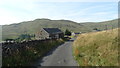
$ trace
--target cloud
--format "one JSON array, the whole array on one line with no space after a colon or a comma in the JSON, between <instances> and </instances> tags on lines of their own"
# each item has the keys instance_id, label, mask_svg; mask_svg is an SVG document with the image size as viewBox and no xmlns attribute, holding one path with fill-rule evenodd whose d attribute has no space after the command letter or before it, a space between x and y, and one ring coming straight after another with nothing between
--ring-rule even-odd
<instances>
[{"instance_id":1,"label":"cloud","mask_svg":"<svg viewBox=\"0 0 120 68\"><path fill-rule=\"evenodd\" d=\"M37 2L37 0L0 0L0 9L1 7L0 12L0 21L1 21L0 25L6 24L17 23L23 21L29 20L33 19L34 15L33 17L29 17L33 12L33 8L34 10L36 6L35 2Z\"/></svg>"},{"instance_id":2,"label":"cloud","mask_svg":"<svg viewBox=\"0 0 120 68\"><path fill-rule=\"evenodd\" d=\"M50 2L42 2L39 0L0 0L0 19L1 17L0 21L3 23L0 23L0 24L4 24L17 23L23 21L32 20L38 18L42 18L59 19L66 19L75 21L79 22L86 21L96 21L105 20L105 19L107 20L108 18L111 19L116 17L116 15L113 15L117 13L115 12L112 13L111 11L115 11L110 9L112 5L113 4L109 3L110 7L106 6L109 8L105 8L106 7L105 3L104 5L98 5L95 3L93 4L94 5L84 7L86 5L82 5L87 3L83 3L80 7L79 5L75 5L76 3L79 4L76 2L66 2L65 4L65 1L63 5L63 3L56 2L58 3ZM103 9L107 9L110 11L108 12L109 11L102 12L105 10ZM94 4L95 4L96 4L95 6ZM98 9L99 7L99 11ZM94 10L96 11L93 11Z\"/></svg>"},{"instance_id":3,"label":"cloud","mask_svg":"<svg viewBox=\"0 0 120 68\"><path fill-rule=\"evenodd\" d=\"M120 0L20 0L21 3L21 1L29 1L33 2L33 1L46 2L118 2ZM7 1L19 1L19 0L6 0ZM1 1L3 0L0 0Z\"/></svg>"},{"instance_id":4,"label":"cloud","mask_svg":"<svg viewBox=\"0 0 120 68\"><path fill-rule=\"evenodd\" d=\"M80 16L93 15L98 15L105 14L103 15L116 11L117 14L118 9L118 5L115 5L118 3L108 3L110 2L106 3L103 2L103 4L98 4L100 3L96 4L98 3L93 3L93 5L88 6L85 8L80 8L78 7L79 10L70 14L66 14L65 16L75 16L79 15ZM85 6L87 5L83 5L83 7Z\"/></svg>"},{"instance_id":5,"label":"cloud","mask_svg":"<svg viewBox=\"0 0 120 68\"><path fill-rule=\"evenodd\" d=\"M2 6L6 8L13 8L14 9L15 8L27 10L32 9L36 6L35 5L36 0L1 0L0 2L0 6Z\"/></svg>"},{"instance_id":6,"label":"cloud","mask_svg":"<svg viewBox=\"0 0 120 68\"><path fill-rule=\"evenodd\" d=\"M14 23L16 23L16 21L20 22L20 19L19 19L12 14L8 12L6 12L6 11L2 9L2 11L0 8L0 25L7 24L11 24L11 22Z\"/></svg>"},{"instance_id":7,"label":"cloud","mask_svg":"<svg viewBox=\"0 0 120 68\"><path fill-rule=\"evenodd\" d=\"M112 20L118 18L118 14L109 14L109 13L106 15L96 14L95 16L95 14L90 16L84 17L76 17L71 20L81 23L82 22L99 22L103 21Z\"/></svg>"},{"instance_id":8,"label":"cloud","mask_svg":"<svg viewBox=\"0 0 120 68\"><path fill-rule=\"evenodd\" d=\"M65 16L71 16L82 15L80 16L88 14L89 11L90 13L90 11L95 9L96 8L100 8L105 6L91 6L93 7L89 7L82 9L81 9L77 12L72 13L74 14L69 14Z\"/></svg>"}]
</instances>

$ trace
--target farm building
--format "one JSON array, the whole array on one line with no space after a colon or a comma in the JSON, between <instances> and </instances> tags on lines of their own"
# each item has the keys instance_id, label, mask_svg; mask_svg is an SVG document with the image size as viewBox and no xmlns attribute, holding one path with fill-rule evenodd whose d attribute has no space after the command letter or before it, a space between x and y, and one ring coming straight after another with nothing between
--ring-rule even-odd
<instances>
[{"instance_id":1,"label":"farm building","mask_svg":"<svg viewBox=\"0 0 120 68\"><path fill-rule=\"evenodd\" d=\"M47 39L60 38L64 37L64 34L60 29L56 28L41 28L43 29L39 29L41 30L36 33L36 39Z\"/></svg>"},{"instance_id":2,"label":"farm building","mask_svg":"<svg viewBox=\"0 0 120 68\"><path fill-rule=\"evenodd\" d=\"M72 32L72 36L78 35L82 33L83 32L77 32L79 33Z\"/></svg>"}]
</instances>

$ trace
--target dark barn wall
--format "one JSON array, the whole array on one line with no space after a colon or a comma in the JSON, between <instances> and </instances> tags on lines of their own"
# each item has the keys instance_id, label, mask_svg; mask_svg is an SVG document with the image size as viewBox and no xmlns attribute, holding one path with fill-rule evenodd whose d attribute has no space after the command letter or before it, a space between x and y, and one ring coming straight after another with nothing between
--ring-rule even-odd
<instances>
[{"instance_id":1,"label":"dark barn wall","mask_svg":"<svg viewBox=\"0 0 120 68\"><path fill-rule=\"evenodd\" d=\"M54 34L50 34L50 37L53 38L63 38L64 36L64 34L62 33L58 33Z\"/></svg>"},{"instance_id":2,"label":"dark barn wall","mask_svg":"<svg viewBox=\"0 0 120 68\"><path fill-rule=\"evenodd\" d=\"M64 38L64 33L60 33L59 36L59 38Z\"/></svg>"}]
</instances>

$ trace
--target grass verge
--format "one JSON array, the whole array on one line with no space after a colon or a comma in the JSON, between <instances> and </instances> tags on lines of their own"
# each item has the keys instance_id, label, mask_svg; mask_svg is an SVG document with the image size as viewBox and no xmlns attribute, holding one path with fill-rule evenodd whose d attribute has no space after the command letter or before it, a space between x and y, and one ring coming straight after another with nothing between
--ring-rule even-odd
<instances>
[{"instance_id":1,"label":"grass verge","mask_svg":"<svg viewBox=\"0 0 120 68\"><path fill-rule=\"evenodd\" d=\"M81 66L118 66L118 41L120 41L120 39L118 39L118 29L113 29L115 30L110 30L98 32L88 33L79 35L75 41L74 40L73 47L73 53L80 67Z\"/></svg>"}]
</instances>

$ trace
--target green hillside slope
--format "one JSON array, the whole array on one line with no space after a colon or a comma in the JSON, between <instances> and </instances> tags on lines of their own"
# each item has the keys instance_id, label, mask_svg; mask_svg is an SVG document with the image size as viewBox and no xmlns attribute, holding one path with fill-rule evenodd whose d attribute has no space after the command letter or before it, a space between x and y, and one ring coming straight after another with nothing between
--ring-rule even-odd
<instances>
[{"instance_id":1,"label":"green hillside slope","mask_svg":"<svg viewBox=\"0 0 120 68\"><path fill-rule=\"evenodd\" d=\"M43 19L36 19L32 21L27 21L21 22L17 24L3 25L2 28L2 38L3 40L7 38L14 38L12 39L16 38L21 34L25 33L30 34L35 34L38 30L39 32L40 28L58 28L62 30L63 32L67 29L71 30L69 31L78 32L90 32L94 29L92 28L98 27L96 28L104 29L106 24L109 25L107 24L111 24L115 27L113 28L117 27L117 20L110 21L97 23L79 23L68 20L57 20Z\"/></svg>"},{"instance_id":2,"label":"green hillside slope","mask_svg":"<svg viewBox=\"0 0 120 68\"><path fill-rule=\"evenodd\" d=\"M59 28L64 31L67 29L69 29L71 31L77 32L84 31L82 32L87 32L90 30L88 29L87 28L83 26L78 24L78 23L72 21L66 20L56 20L42 19L35 19L37 20L22 22L17 24L5 25L2 26L3 34L3 39L8 38L15 38L19 35L23 33L27 33L32 34L37 33L35 32L39 31L39 29L44 27L45 28Z\"/></svg>"},{"instance_id":3,"label":"green hillside slope","mask_svg":"<svg viewBox=\"0 0 120 68\"><path fill-rule=\"evenodd\" d=\"M81 23L80 24L84 26L89 28L91 30L95 28L98 28L100 30L105 30L107 26L107 29L113 29L118 27L118 19L116 19L114 20L107 21L101 22L93 22Z\"/></svg>"}]
</instances>

